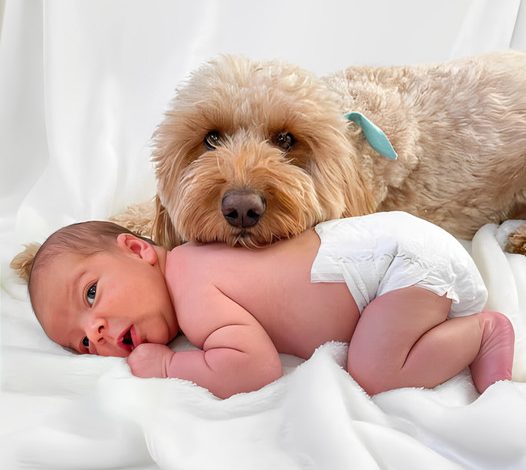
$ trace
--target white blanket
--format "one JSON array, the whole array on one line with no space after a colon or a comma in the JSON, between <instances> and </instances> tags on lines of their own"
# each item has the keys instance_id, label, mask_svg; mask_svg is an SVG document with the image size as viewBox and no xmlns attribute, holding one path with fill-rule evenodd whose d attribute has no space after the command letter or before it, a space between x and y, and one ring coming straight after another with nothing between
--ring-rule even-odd
<instances>
[{"instance_id":1,"label":"white blanket","mask_svg":"<svg viewBox=\"0 0 526 470\"><path fill-rule=\"evenodd\" d=\"M149 139L177 83L201 61L219 52L236 52L258 57L282 57L324 74L353 63L389 64L443 60L462 55L510 47L526 49L526 5L521 0L440 2L412 0L402 2L349 0L248 2L240 0L156 1L124 0L6 0L0 39L0 281L1 334L0 469L196 469L329 470L346 469L526 469L526 299L526 257L503 253L501 243L515 222L484 226L466 247L471 251L490 290L488 306L510 316L517 334L514 381L497 383L479 397L467 371L433 390L403 388L369 398L343 368L346 345L333 343L320 347L308 362L283 355L286 376L259 391L220 401L205 390L182 380L137 379L131 375L124 359L74 355L48 340L31 311L25 286L7 266L25 242L42 241L53 229L70 222L94 218L103 219L154 194L154 176L149 160ZM190 347L183 337L172 343L176 350Z\"/></svg>"}]
</instances>

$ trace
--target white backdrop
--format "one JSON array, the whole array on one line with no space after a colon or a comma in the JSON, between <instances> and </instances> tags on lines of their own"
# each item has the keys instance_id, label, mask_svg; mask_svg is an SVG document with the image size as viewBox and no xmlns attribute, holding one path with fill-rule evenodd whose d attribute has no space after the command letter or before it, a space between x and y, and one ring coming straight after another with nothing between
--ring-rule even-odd
<instances>
[{"instance_id":1,"label":"white backdrop","mask_svg":"<svg viewBox=\"0 0 526 470\"><path fill-rule=\"evenodd\" d=\"M4 0L0 34L0 289L3 394L0 403L0 468L52 468L174 468L180 455L170 453L171 444L162 440L161 430L192 445L205 445L205 438L218 439L213 433L203 437L187 403L208 407L214 420L218 411L202 394L179 404L187 414L171 416L175 422L154 425L142 420L137 430L100 411L101 402L82 394L94 390L106 397L101 403L113 411L123 410L113 380L126 384L130 409L144 411L132 397L163 403L155 393L145 396L120 360L70 357L47 340L32 315L25 289L8 268L9 260L20 250L22 242L41 241L58 226L81 220L106 217L155 194L155 185L150 158L150 138L177 84L198 64L218 53L239 53L258 58L283 58L323 75L353 64L398 64L432 62L493 50L512 48L526 50L526 0L268 0L259 2L229 0ZM322 354L272 389L254 395L259 401L250 428L218 427L218 436L225 431L247 449L233 460L243 468L338 468L337 454L348 444L357 468L380 468L384 459L395 468L419 468L416 463L427 462L427 468L460 468L456 465L481 468L521 468L520 455L526 455L526 419L526 388L512 392L504 386L477 401L479 416L495 423L495 436L507 435L508 448L491 435L475 444L463 440L459 448L454 440L488 424L474 418L469 403L475 399L465 375L440 391L417 395L399 390L368 402L362 395L349 405L344 398L357 391L339 375L331 354ZM278 419L286 410L297 419L286 423L286 429L295 428L295 441L288 437L288 451L278 457L256 431L261 425L274 440L284 432ZM306 415L318 426L334 416L334 426L347 432L335 437L328 426L325 445L314 451L308 439L301 440L302 428L310 430ZM256 441L267 445L266 455L276 457L251 466L241 466L258 452ZM255 404L242 396L221 411L223 417ZM333 406L316 411L316 393L326 393ZM231 462L216 448L216 468L235 469ZM501 301L515 302L511 309L526 311L515 290ZM327 383L310 388L308 384L322 372ZM205 468L195 454L193 462L176 468ZM262 421L255 419L261 404L270 403ZM337 421L354 407L351 421ZM289 465L284 464L292 454L303 456ZM182 391L173 384L158 387L175 387L174 395ZM324 458L330 447L334 460ZM519 275L508 274L511 285ZM454 418L450 407L460 407ZM105 422L94 425L94 415ZM338 437L344 438L344 445L337 447ZM284 402L271 396L289 396ZM117 372L103 375L115 365ZM186 425L174 428L177 419ZM166 409L147 408L163 414ZM505 276L498 270L502 287ZM500 389L506 397L504 409Z\"/></svg>"}]
</instances>

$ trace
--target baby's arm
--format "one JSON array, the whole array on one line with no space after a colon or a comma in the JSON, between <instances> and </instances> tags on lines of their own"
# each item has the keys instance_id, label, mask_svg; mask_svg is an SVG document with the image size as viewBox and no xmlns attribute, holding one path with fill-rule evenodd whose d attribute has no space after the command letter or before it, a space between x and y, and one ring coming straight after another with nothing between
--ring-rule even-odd
<instances>
[{"instance_id":1,"label":"baby's arm","mask_svg":"<svg viewBox=\"0 0 526 470\"><path fill-rule=\"evenodd\" d=\"M196 312L192 314L191 322L185 330L189 340L202 337L201 349L174 353L167 346L150 344L141 345L133 351L128 360L133 373L140 376L175 377L188 380L206 388L219 397L226 398L236 393L256 390L282 376L281 364L278 353L271 339L257 320L246 310L214 286L210 286L208 292L202 295Z\"/></svg>"}]
</instances>

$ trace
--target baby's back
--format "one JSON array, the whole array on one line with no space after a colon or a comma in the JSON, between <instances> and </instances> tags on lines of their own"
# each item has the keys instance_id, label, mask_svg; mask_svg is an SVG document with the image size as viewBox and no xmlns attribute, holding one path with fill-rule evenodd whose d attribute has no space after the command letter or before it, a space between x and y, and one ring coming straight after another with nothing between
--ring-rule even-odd
<instances>
[{"instance_id":1,"label":"baby's back","mask_svg":"<svg viewBox=\"0 0 526 470\"><path fill-rule=\"evenodd\" d=\"M316 347L330 340L349 342L359 317L356 305L345 283L333 283L317 284L311 283L311 268L321 242L313 229L295 238L283 241L262 249L254 250L230 247L220 244L210 244L202 245L190 243L174 249L170 254L167 266L167 278L182 330L195 345L201 338L192 338L192 312L197 308L203 308L203 297L210 291L206 288L212 284L224 295L245 309L262 325L280 353L287 353L308 359ZM213 306L209 314L213 316Z\"/></svg>"}]
</instances>

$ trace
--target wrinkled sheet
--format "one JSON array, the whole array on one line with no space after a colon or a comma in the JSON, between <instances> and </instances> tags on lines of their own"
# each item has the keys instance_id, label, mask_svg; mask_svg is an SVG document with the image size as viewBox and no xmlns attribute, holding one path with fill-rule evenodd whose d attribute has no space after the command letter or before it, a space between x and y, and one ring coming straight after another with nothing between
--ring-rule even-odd
<instances>
[{"instance_id":1,"label":"wrinkled sheet","mask_svg":"<svg viewBox=\"0 0 526 470\"><path fill-rule=\"evenodd\" d=\"M41 240L60 225L92 218L105 218L155 194L155 181L150 161L150 137L179 81L202 61L220 52L235 52L257 57L282 57L324 75L352 63L397 64L434 61L508 47L526 50L526 4L521 0L437 2L373 0L369 2L331 0L246 2L239 0L212 1L118 0L5 0L0 41L0 293L1 324L0 469L226 469L425 469L526 469L526 257L504 253L501 245L516 222L484 226L465 247L471 251L490 291L488 308L502 311L512 319L517 335L513 382L496 383L479 397L467 370L432 390L404 388L369 397L343 369L347 345L334 343L321 346L308 362L282 355L286 376L259 391L220 401L202 388L181 380L140 379L132 377L124 359L74 355L49 341L33 316L24 284L8 269L9 260L28 242ZM172 343L177 351L191 346L182 337Z\"/></svg>"}]
</instances>

